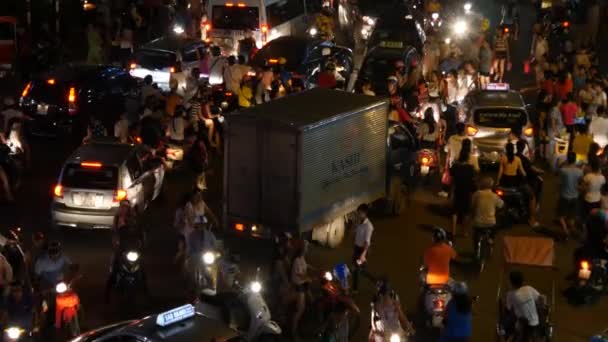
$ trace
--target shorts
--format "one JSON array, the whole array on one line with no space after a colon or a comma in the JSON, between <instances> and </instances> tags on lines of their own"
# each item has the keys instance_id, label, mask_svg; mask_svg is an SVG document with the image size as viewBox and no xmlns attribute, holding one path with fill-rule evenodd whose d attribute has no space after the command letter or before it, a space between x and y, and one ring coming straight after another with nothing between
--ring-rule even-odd
<instances>
[{"instance_id":1,"label":"shorts","mask_svg":"<svg viewBox=\"0 0 608 342\"><path fill-rule=\"evenodd\" d=\"M294 284L294 288L297 293L303 293L307 292L309 287L309 283L304 283L300 284Z\"/></svg>"},{"instance_id":2,"label":"shorts","mask_svg":"<svg viewBox=\"0 0 608 342\"><path fill-rule=\"evenodd\" d=\"M574 218L578 215L579 199L577 198L571 199L560 197L558 201L557 211L558 209L557 215L560 217L570 218L570 219Z\"/></svg>"},{"instance_id":3,"label":"shorts","mask_svg":"<svg viewBox=\"0 0 608 342\"><path fill-rule=\"evenodd\" d=\"M495 56L496 60L506 60L507 56L507 52L505 51L496 51Z\"/></svg>"}]
</instances>

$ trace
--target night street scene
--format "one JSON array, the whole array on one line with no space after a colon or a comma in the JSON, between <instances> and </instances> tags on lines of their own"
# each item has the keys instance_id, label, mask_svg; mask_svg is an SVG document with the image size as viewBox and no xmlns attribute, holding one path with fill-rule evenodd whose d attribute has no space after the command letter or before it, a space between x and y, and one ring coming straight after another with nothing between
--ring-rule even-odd
<instances>
[{"instance_id":1,"label":"night street scene","mask_svg":"<svg viewBox=\"0 0 608 342\"><path fill-rule=\"evenodd\" d=\"M608 52L608 1L595 0L0 0L0 342L34 341L119 342L608 342Z\"/></svg>"}]
</instances>

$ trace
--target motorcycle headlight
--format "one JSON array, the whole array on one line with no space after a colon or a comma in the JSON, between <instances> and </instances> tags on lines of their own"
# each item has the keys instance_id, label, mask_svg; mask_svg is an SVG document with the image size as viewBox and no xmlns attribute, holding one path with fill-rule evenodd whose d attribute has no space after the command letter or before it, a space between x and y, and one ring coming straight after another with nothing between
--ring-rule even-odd
<instances>
[{"instance_id":1,"label":"motorcycle headlight","mask_svg":"<svg viewBox=\"0 0 608 342\"><path fill-rule=\"evenodd\" d=\"M390 342L400 342L401 340L400 336L397 334L392 334L390 338Z\"/></svg>"},{"instance_id":2,"label":"motorcycle headlight","mask_svg":"<svg viewBox=\"0 0 608 342\"><path fill-rule=\"evenodd\" d=\"M24 331L22 328L16 327L10 327L6 329L5 330L6 335L9 339L13 340L16 340L20 338Z\"/></svg>"},{"instance_id":3,"label":"motorcycle headlight","mask_svg":"<svg viewBox=\"0 0 608 342\"><path fill-rule=\"evenodd\" d=\"M139 255L138 253L133 251L129 251L126 255L127 260L130 262L135 262L139 259Z\"/></svg>"},{"instance_id":4,"label":"motorcycle headlight","mask_svg":"<svg viewBox=\"0 0 608 342\"><path fill-rule=\"evenodd\" d=\"M55 289L58 294L65 293L67 290L67 284L63 282L61 282L57 284Z\"/></svg>"},{"instance_id":5,"label":"motorcycle headlight","mask_svg":"<svg viewBox=\"0 0 608 342\"><path fill-rule=\"evenodd\" d=\"M313 27L313 29L312 27L309 31L309 34L314 37L315 36L316 36L318 32L317 29Z\"/></svg>"},{"instance_id":6,"label":"motorcycle headlight","mask_svg":"<svg viewBox=\"0 0 608 342\"><path fill-rule=\"evenodd\" d=\"M437 20L439 18L439 14L437 13L433 13L432 12L431 17L433 20Z\"/></svg>"},{"instance_id":7,"label":"motorcycle headlight","mask_svg":"<svg viewBox=\"0 0 608 342\"><path fill-rule=\"evenodd\" d=\"M176 34L180 34L184 33L184 29L183 27L179 25L175 25L173 28L173 32Z\"/></svg>"},{"instance_id":8,"label":"motorcycle headlight","mask_svg":"<svg viewBox=\"0 0 608 342\"><path fill-rule=\"evenodd\" d=\"M255 293L259 293L261 291L262 287L261 283L259 281L255 281L251 283L250 287L251 291Z\"/></svg>"},{"instance_id":9,"label":"motorcycle headlight","mask_svg":"<svg viewBox=\"0 0 608 342\"><path fill-rule=\"evenodd\" d=\"M210 252L205 252L203 255L203 261L206 265L210 265L214 263L215 261L215 257L214 253Z\"/></svg>"},{"instance_id":10,"label":"motorcycle headlight","mask_svg":"<svg viewBox=\"0 0 608 342\"><path fill-rule=\"evenodd\" d=\"M463 7L464 7L465 12L467 12L467 13L471 11L472 7L472 4L468 2L466 3L465 3Z\"/></svg>"},{"instance_id":11,"label":"motorcycle headlight","mask_svg":"<svg viewBox=\"0 0 608 342\"><path fill-rule=\"evenodd\" d=\"M331 272L325 272L324 275L324 279L328 281L332 281L333 280L333 276L332 276Z\"/></svg>"},{"instance_id":12,"label":"motorcycle headlight","mask_svg":"<svg viewBox=\"0 0 608 342\"><path fill-rule=\"evenodd\" d=\"M462 35L466 33L468 29L468 27L467 23L463 20L459 20L454 24L453 29L456 34Z\"/></svg>"}]
</instances>

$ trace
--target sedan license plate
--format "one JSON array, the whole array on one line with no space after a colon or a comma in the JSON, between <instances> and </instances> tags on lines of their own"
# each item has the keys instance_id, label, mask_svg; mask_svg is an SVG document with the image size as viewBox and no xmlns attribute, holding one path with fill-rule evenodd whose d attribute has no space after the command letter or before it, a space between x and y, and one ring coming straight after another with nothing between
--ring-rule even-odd
<instances>
[{"instance_id":1,"label":"sedan license plate","mask_svg":"<svg viewBox=\"0 0 608 342\"><path fill-rule=\"evenodd\" d=\"M47 115L48 111L48 105L44 104L38 104L37 107L36 113L39 115Z\"/></svg>"},{"instance_id":2,"label":"sedan license plate","mask_svg":"<svg viewBox=\"0 0 608 342\"><path fill-rule=\"evenodd\" d=\"M73 196L73 200L74 204L78 206L91 207L100 207L103 203L103 196L102 194L98 194L74 193Z\"/></svg>"}]
</instances>

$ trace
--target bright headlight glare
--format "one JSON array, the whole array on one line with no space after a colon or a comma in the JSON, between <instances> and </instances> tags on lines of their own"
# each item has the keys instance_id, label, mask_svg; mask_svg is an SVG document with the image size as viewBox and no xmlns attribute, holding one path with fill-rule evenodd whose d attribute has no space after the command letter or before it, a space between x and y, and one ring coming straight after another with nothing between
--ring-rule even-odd
<instances>
[{"instance_id":1,"label":"bright headlight glare","mask_svg":"<svg viewBox=\"0 0 608 342\"><path fill-rule=\"evenodd\" d=\"M23 332L23 329L16 327L10 327L6 329L5 330L6 334L9 339L16 340L20 337Z\"/></svg>"},{"instance_id":2,"label":"bright headlight glare","mask_svg":"<svg viewBox=\"0 0 608 342\"><path fill-rule=\"evenodd\" d=\"M439 14L437 13L433 13L432 12L431 17L433 20L437 20L439 18Z\"/></svg>"},{"instance_id":3,"label":"bright headlight glare","mask_svg":"<svg viewBox=\"0 0 608 342\"><path fill-rule=\"evenodd\" d=\"M65 293L67 290L67 284L63 282L61 282L57 284L55 290L56 288L56 292L60 294L63 293Z\"/></svg>"},{"instance_id":4,"label":"bright headlight glare","mask_svg":"<svg viewBox=\"0 0 608 342\"><path fill-rule=\"evenodd\" d=\"M205 264L210 265L214 263L215 261L215 255L211 252L205 252L203 255L203 260Z\"/></svg>"},{"instance_id":5,"label":"bright headlight glare","mask_svg":"<svg viewBox=\"0 0 608 342\"><path fill-rule=\"evenodd\" d=\"M315 29L314 27L310 29L309 32L311 36L315 36L318 33L316 27Z\"/></svg>"},{"instance_id":6,"label":"bright headlight glare","mask_svg":"<svg viewBox=\"0 0 608 342\"><path fill-rule=\"evenodd\" d=\"M460 20L455 23L453 28L454 28L455 33L460 34L464 34L468 30L468 26L466 22L462 20Z\"/></svg>"},{"instance_id":7,"label":"bright headlight glare","mask_svg":"<svg viewBox=\"0 0 608 342\"><path fill-rule=\"evenodd\" d=\"M400 342L401 340L400 336L397 334L392 334L390 338L390 342Z\"/></svg>"},{"instance_id":8,"label":"bright headlight glare","mask_svg":"<svg viewBox=\"0 0 608 342\"><path fill-rule=\"evenodd\" d=\"M472 4L468 2L463 5L465 6L463 6L465 11L468 12L472 9Z\"/></svg>"},{"instance_id":9,"label":"bright headlight glare","mask_svg":"<svg viewBox=\"0 0 608 342\"><path fill-rule=\"evenodd\" d=\"M137 252L131 251L126 254L127 261L128 260L130 262L134 262L138 260L139 256L139 254Z\"/></svg>"},{"instance_id":10,"label":"bright headlight glare","mask_svg":"<svg viewBox=\"0 0 608 342\"><path fill-rule=\"evenodd\" d=\"M251 291L255 293L259 293L261 291L262 287L261 283L257 281L255 281L251 283L250 287Z\"/></svg>"},{"instance_id":11,"label":"bright headlight glare","mask_svg":"<svg viewBox=\"0 0 608 342\"><path fill-rule=\"evenodd\" d=\"M181 34L184 33L184 29L183 27L179 25L175 25L173 28L173 32L177 34Z\"/></svg>"},{"instance_id":12,"label":"bright headlight glare","mask_svg":"<svg viewBox=\"0 0 608 342\"><path fill-rule=\"evenodd\" d=\"M327 281L331 281L333 280L333 276L332 276L331 272L325 272L324 277Z\"/></svg>"},{"instance_id":13,"label":"bright headlight glare","mask_svg":"<svg viewBox=\"0 0 608 342\"><path fill-rule=\"evenodd\" d=\"M445 43L448 44L452 43L451 42L451 37L450 39L449 37L445 39Z\"/></svg>"}]
</instances>

